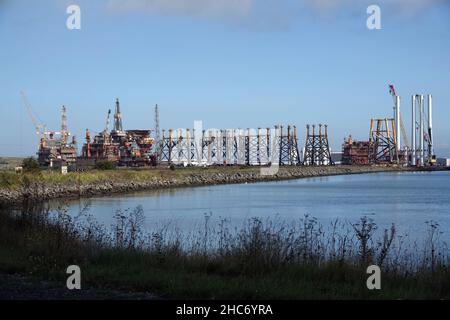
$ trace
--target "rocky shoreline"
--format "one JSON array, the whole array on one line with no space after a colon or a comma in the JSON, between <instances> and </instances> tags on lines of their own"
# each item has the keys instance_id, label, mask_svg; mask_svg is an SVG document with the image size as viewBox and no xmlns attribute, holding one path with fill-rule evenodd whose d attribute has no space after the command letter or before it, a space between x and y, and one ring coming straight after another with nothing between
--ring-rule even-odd
<instances>
[{"instance_id":1,"label":"rocky shoreline","mask_svg":"<svg viewBox=\"0 0 450 320\"><path fill-rule=\"evenodd\" d=\"M411 171L411 169L395 167L357 166L304 167L282 167L276 175L264 176L260 174L259 168L247 169L241 171L225 168L213 171L199 169L188 174L171 175L165 176L150 175L147 181L136 181L132 180L124 181L104 181L93 183L44 183L37 181L33 181L14 189L0 188L0 206L10 206L19 204L25 201L40 202L52 199L61 199L86 197L106 195L167 188L202 186L220 184L226 184L249 183L325 176L355 174L392 171ZM185 169L175 169L180 172Z\"/></svg>"}]
</instances>

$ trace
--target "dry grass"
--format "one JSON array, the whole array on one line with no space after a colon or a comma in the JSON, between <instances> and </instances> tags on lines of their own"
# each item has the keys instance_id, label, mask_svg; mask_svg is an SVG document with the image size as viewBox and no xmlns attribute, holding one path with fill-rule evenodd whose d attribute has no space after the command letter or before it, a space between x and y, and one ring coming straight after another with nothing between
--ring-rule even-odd
<instances>
[{"instance_id":1,"label":"dry grass","mask_svg":"<svg viewBox=\"0 0 450 320\"><path fill-rule=\"evenodd\" d=\"M56 171L44 170L34 173L30 173L16 174L11 171L0 171L0 187L11 188L16 188L21 186L25 183L38 183L50 185L79 184L90 184L106 182L112 182L147 181L154 178L179 178L199 174L204 174L227 173L231 174L236 173L253 172L257 173L260 169L253 167L218 167L196 168L192 167L190 168L179 168L175 170L170 170L167 168L156 168L136 170L130 169L104 170L91 170L83 172L73 172L63 175Z\"/></svg>"},{"instance_id":2,"label":"dry grass","mask_svg":"<svg viewBox=\"0 0 450 320\"><path fill-rule=\"evenodd\" d=\"M67 264L78 264L82 268L85 285L106 288L157 291L164 296L180 298L239 298L248 299L353 298L361 299L370 298L450 298L449 249L439 238L440 231L437 223L429 221L429 230L424 244L407 243L402 236L397 235L395 225L375 236L376 225L367 216L354 223L336 221L330 226L323 227L315 218L306 216L294 223L287 223L272 219L263 221L257 218L251 219L241 228L231 228L228 221L223 220L216 226L211 226L209 215L205 215L204 226L192 234L185 234L165 226L148 234L143 228L143 211L141 207L114 213L115 222L111 230L100 225L90 216L88 208L82 209L78 217L69 217L64 208L60 208L55 215L49 215L47 208L25 208L16 215L6 212L0 213L0 271L30 273L40 278L49 278L63 281ZM382 291L368 291L365 285L367 277L365 270L369 264L378 264L382 270Z\"/></svg>"},{"instance_id":3,"label":"dry grass","mask_svg":"<svg viewBox=\"0 0 450 320\"><path fill-rule=\"evenodd\" d=\"M108 183L147 182L156 179L161 179L174 181L178 179L183 179L188 177L222 175L246 174L249 173L258 176L260 169L259 167L240 166L213 166L209 167L194 167L178 168L171 170L167 167L136 169L122 168L114 170L91 170L80 172L73 172L63 175L57 171L47 170L43 170L31 173L16 174L11 171L0 171L0 188L14 189L35 184L50 186L59 185L88 185ZM284 178L300 178L304 176L327 175L371 172L378 171L401 170L397 168L361 167L356 166L348 167L337 167L283 167L279 169L281 173L288 173ZM292 176L292 170L296 170L296 174Z\"/></svg>"}]
</instances>

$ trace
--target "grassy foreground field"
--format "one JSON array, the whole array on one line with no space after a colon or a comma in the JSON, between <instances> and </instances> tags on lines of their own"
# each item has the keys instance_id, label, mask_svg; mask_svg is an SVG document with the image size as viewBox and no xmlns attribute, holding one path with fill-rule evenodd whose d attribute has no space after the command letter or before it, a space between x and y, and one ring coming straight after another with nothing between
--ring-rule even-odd
<instances>
[{"instance_id":1,"label":"grassy foreground field","mask_svg":"<svg viewBox=\"0 0 450 320\"><path fill-rule=\"evenodd\" d=\"M93 222L81 226L61 211L57 219L49 220L44 212L22 210L22 214L0 213L0 274L21 274L37 280L53 281L60 284L60 289L64 290L67 276L66 268L73 264L80 266L82 273L82 287L86 294L84 298L92 298L89 293L96 289L111 293L105 297L115 298L118 292L150 292L159 298L206 299L450 299L450 276L447 250L432 239L437 230L431 225L431 247L416 256L414 252L400 252L396 246L395 229L386 230L382 239L372 239L374 226L366 217L354 224L352 233L340 235L325 234L312 218L306 217L292 228L270 222L264 223L256 219L248 221L248 225L234 234L225 227L210 233L205 229L185 247L180 238L167 236L163 231L145 235L140 226L140 208L128 214L122 213L117 215L112 235ZM366 286L367 275L366 268L372 264L380 265L382 270L382 290L368 290ZM47 292L43 291L39 297L44 299ZM215 241L216 247L208 246ZM15 288L2 288L9 291Z\"/></svg>"}]
</instances>

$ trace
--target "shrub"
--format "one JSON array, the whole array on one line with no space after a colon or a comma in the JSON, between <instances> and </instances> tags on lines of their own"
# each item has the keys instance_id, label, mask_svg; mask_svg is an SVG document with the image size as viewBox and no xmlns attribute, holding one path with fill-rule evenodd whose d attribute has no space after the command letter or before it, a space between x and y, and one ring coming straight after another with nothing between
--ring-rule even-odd
<instances>
[{"instance_id":1,"label":"shrub","mask_svg":"<svg viewBox=\"0 0 450 320\"><path fill-rule=\"evenodd\" d=\"M39 164L36 159L32 158L34 157L30 157L25 159L22 161L22 167L24 171L38 171L40 168Z\"/></svg>"},{"instance_id":2,"label":"shrub","mask_svg":"<svg viewBox=\"0 0 450 320\"><path fill-rule=\"evenodd\" d=\"M102 170L112 170L116 168L115 164L113 162L104 160L99 160L101 161L97 161L95 165L95 169Z\"/></svg>"}]
</instances>

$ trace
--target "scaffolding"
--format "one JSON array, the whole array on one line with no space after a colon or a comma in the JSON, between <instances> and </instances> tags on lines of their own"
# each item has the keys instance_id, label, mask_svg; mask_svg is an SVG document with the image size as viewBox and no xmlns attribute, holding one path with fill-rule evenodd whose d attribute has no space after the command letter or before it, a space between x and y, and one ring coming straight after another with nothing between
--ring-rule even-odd
<instances>
[{"instance_id":1,"label":"scaffolding","mask_svg":"<svg viewBox=\"0 0 450 320\"><path fill-rule=\"evenodd\" d=\"M168 136L163 129L161 154L160 161L163 163L188 166L189 165L201 165L205 166L218 165L236 165L261 166L273 164L286 165L301 165L300 154L298 148L298 140L296 127L288 125L286 133L283 130L283 126L279 125L272 129L268 128L264 129L260 128L256 129L217 129L203 130L198 140L195 139L195 131L192 130L192 136L189 129L182 130L178 129L175 136L172 129L168 129Z\"/></svg>"},{"instance_id":2,"label":"scaffolding","mask_svg":"<svg viewBox=\"0 0 450 320\"><path fill-rule=\"evenodd\" d=\"M395 119L390 119L387 118L383 119L371 119L369 139L369 162L372 164L391 164L400 162L397 145L397 140L396 123Z\"/></svg>"},{"instance_id":3,"label":"scaffolding","mask_svg":"<svg viewBox=\"0 0 450 320\"><path fill-rule=\"evenodd\" d=\"M316 134L316 125L309 126L311 125L306 126L307 130L306 141L304 155L303 164L307 166L314 166L335 165L331 158L331 155L328 138L328 126L320 124L317 126L319 127L318 134ZM312 128L312 130L309 129ZM324 130L321 129L324 128Z\"/></svg>"},{"instance_id":4,"label":"scaffolding","mask_svg":"<svg viewBox=\"0 0 450 320\"><path fill-rule=\"evenodd\" d=\"M279 149L279 165L297 165L301 164L300 154L298 148L298 141L297 130L295 126L292 127L288 125L286 135L283 130L283 126L279 126L280 131L278 136L279 142L278 141Z\"/></svg>"}]
</instances>

